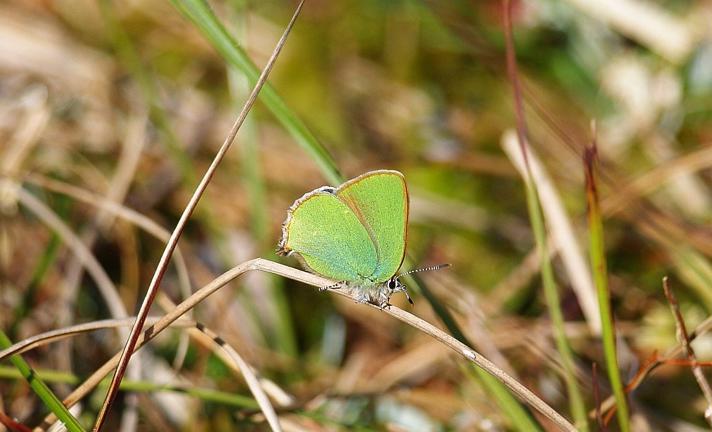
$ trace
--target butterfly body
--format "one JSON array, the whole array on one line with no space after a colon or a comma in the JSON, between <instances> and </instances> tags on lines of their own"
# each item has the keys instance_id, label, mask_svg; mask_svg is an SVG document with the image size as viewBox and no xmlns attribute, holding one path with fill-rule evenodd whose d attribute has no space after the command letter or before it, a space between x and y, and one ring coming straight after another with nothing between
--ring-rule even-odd
<instances>
[{"instance_id":1,"label":"butterfly body","mask_svg":"<svg viewBox=\"0 0 712 432\"><path fill-rule=\"evenodd\" d=\"M387 305L392 294L399 292L407 292L404 285L394 278L384 282L374 282L369 280L355 281L346 281L338 285L348 292L360 303L371 303L379 306L382 308Z\"/></svg>"},{"instance_id":2,"label":"butterfly body","mask_svg":"<svg viewBox=\"0 0 712 432\"><path fill-rule=\"evenodd\" d=\"M405 253L408 212L408 193L403 175L399 171L379 170L366 173L343 184L337 188L325 186L310 192L293 202L282 228L282 235L278 247L278 253L282 255L295 255L308 270L335 280L361 302L369 302L384 307L394 292L405 291L405 287L398 281L396 275L402 264Z\"/></svg>"}]
</instances>

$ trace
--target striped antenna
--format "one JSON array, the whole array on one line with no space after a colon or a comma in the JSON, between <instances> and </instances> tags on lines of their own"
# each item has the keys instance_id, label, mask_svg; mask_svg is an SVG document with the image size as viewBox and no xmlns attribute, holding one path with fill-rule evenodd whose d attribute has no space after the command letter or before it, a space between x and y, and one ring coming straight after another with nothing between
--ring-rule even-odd
<instances>
[{"instance_id":1,"label":"striped antenna","mask_svg":"<svg viewBox=\"0 0 712 432\"><path fill-rule=\"evenodd\" d=\"M410 270L406 272L400 274L394 279L398 279L401 277L411 274L420 272L431 271L437 270L450 267L452 265L448 263L443 263L445 264L440 264L422 268Z\"/></svg>"}]
</instances>

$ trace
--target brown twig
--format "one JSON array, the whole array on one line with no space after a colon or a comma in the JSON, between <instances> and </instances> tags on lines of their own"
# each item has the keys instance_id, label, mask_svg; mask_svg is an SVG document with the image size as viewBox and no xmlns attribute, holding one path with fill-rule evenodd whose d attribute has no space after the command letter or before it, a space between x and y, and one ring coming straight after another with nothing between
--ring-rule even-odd
<instances>
[{"instance_id":1,"label":"brown twig","mask_svg":"<svg viewBox=\"0 0 712 432\"><path fill-rule=\"evenodd\" d=\"M50 343L54 342L91 331L128 327L135 321L135 317L127 317L125 318L100 320L74 325L37 334L18 342L0 351L0 361L10 356L24 353ZM193 325L192 322L180 320L172 324L175 326L186 326ZM157 322L160 317L148 317L147 322L151 324Z\"/></svg>"},{"instance_id":2,"label":"brown twig","mask_svg":"<svg viewBox=\"0 0 712 432\"><path fill-rule=\"evenodd\" d=\"M0 410L0 425L2 425L10 431L15 432L30 432L31 428L23 424L16 421L6 414Z\"/></svg>"},{"instance_id":3,"label":"brown twig","mask_svg":"<svg viewBox=\"0 0 712 432\"><path fill-rule=\"evenodd\" d=\"M302 0L297 7L291 19L246 102L226 138L193 194L174 229L157 266L138 314L136 322L132 328L127 341L123 349L115 372L93 429L98 432L105 422L107 414L113 401L116 396L118 389L142 330L144 322L157 293L171 257L186 224L192 214L218 167L231 145L267 78L301 10L304 0Z\"/></svg>"},{"instance_id":4,"label":"brown twig","mask_svg":"<svg viewBox=\"0 0 712 432\"><path fill-rule=\"evenodd\" d=\"M669 286L668 276L663 278L663 288L676 322L677 333L677 337L685 350L687 358L692 362L691 369L707 402L707 407L704 413L705 420L712 426L712 391L704 375L700 366L696 364L696 356L689 337L677 300Z\"/></svg>"}]
</instances>

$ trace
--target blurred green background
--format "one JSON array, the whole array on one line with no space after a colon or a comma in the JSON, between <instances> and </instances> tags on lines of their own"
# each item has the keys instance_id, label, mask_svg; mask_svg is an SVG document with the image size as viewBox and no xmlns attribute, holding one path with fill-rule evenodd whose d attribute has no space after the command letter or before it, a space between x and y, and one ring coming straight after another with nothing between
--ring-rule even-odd
<instances>
[{"instance_id":1,"label":"blurred green background","mask_svg":"<svg viewBox=\"0 0 712 432\"><path fill-rule=\"evenodd\" d=\"M542 287L524 184L513 160L514 103L506 69L502 1L307 1L269 80L277 102L257 102L179 242L193 291L239 263L258 256L296 266L297 261L273 254L288 206L306 191L375 169L397 169L407 177L411 203L407 253L414 267L449 262L452 269L423 275L431 301L414 285L415 314L453 333L439 307L444 308L473 347L514 376L568 418L572 418ZM220 1L209 5L241 49L215 43L220 27L197 18L200 2L32 0L0 3L0 325L13 342L44 331L113 316L102 292L58 227L64 227L89 249L117 289L118 298L130 315L137 310L164 245L124 216L96 208L102 197L171 230L251 89L245 59L262 68L297 5L291 1ZM532 158L546 174L554 204L540 190L566 331L575 357L575 375L589 411L611 394L604 365L588 257L583 152L595 137L600 158L599 186L622 381L626 383L655 355L676 345L675 324L662 290L661 278L668 274L690 331L707 317L712 309L712 193L712 39L709 1L599 2L513 1L512 21ZM520 430L526 426L448 348L380 312L281 278L253 273L226 287L197 307L193 316L223 337L257 370L294 398L287 406L275 403L285 430ZM172 391L138 390L138 420L127 417L132 402L122 393L113 408L107 430L263 430L268 428L242 378L230 371L210 349L186 339L182 330L170 330L146 348L141 383L175 384L245 397L238 401ZM687 365L662 365L629 395L632 430L703 430L706 403ZM64 382L45 380L60 398L122 347L115 331L105 330L37 348L24 356L36 369L69 373ZM23 381L12 377L12 364L3 361L0 385L0 410L26 425L37 425L48 411ZM103 388L84 401L79 420L89 427L105 394ZM176 303L186 296L173 266L161 287ZM712 338L703 334L693 343L700 361L712 359ZM557 197L567 219L549 219ZM543 430L554 427L543 418L527 413ZM568 245L561 245L562 225L571 227ZM176 373L170 365L185 353L185 361ZM406 309L406 301L397 295L391 302ZM595 385L591 364L599 365Z\"/></svg>"}]
</instances>

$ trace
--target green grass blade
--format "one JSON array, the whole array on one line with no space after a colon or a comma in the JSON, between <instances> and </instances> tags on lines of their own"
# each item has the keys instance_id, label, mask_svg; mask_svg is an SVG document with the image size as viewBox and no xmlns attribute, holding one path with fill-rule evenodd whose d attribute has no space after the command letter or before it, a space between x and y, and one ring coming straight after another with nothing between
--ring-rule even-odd
<instances>
[{"instance_id":1,"label":"green grass blade","mask_svg":"<svg viewBox=\"0 0 712 432\"><path fill-rule=\"evenodd\" d=\"M241 131L243 138L242 142L240 170L242 174L242 179L246 187L249 205L250 230L256 243L256 248L261 254L268 250L273 253L274 247L270 234L268 223L270 219L268 210L266 189L261 162L258 132L253 114L248 114ZM276 349L289 356L296 358L298 354L297 341L293 317L289 305L288 299L284 290L283 279L265 274L266 281L269 287L269 300L274 307L275 312L268 323L275 336L269 338L267 342L272 341ZM230 88L236 99L245 99L249 93L250 89L247 77L231 65L227 65ZM235 32L240 37L245 37L246 3L242 2L235 2L233 15L230 21L234 23Z\"/></svg>"},{"instance_id":2,"label":"green grass blade","mask_svg":"<svg viewBox=\"0 0 712 432\"><path fill-rule=\"evenodd\" d=\"M541 431L542 429L535 420L529 411L514 397L506 386L505 386L493 376L478 367L472 365L467 368L476 374L476 376L482 382L486 389L494 398L497 404L506 416L511 422L515 430L526 432L529 431Z\"/></svg>"},{"instance_id":3,"label":"green grass blade","mask_svg":"<svg viewBox=\"0 0 712 432\"><path fill-rule=\"evenodd\" d=\"M206 2L202 0L171 0L177 9L190 19L228 63L245 74L250 84L254 84L259 76L259 70L251 61L246 53L230 35L214 14ZM286 104L277 93L269 84L265 84L259 95L260 99L293 137L296 141L312 158L317 164L329 182L335 185L339 184L344 180L331 156L293 111Z\"/></svg>"},{"instance_id":4,"label":"green grass blade","mask_svg":"<svg viewBox=\"0 0 712 432\"><path fill-rule=\"evenodd\" d=\"M154 392L167 391L181 393L209 402L213 402L232 406L240 408L253 409L258 409L259 407L255 400L251 397L235 394L223 392L218 390L169 384L162 384L144 381L124 380L120 383L120 388L125 391L153 393ZM60 372L48 370L37 371L36 375L44 381L69 384L74 385L78 384L82 381L76 376L65 372ZM16 369L0 366L0 378L17 379L23 377ZM105 378L99 386L104 387L108 386L110 380Z\"/></svg>"},{"instance_id":5,"label":"green grass blade","mask_svg":"<svg viewBox=\"0 0 712 432\"><path fill-rule=\"evenodd\" d=\"M82 432L84 430L77 420L68 410L56 396L34 371L26 361L19 355L14 355L9 358L24 379L25 378L32 388L48 409L52 411L57 417L67 428L71 432ZM0 348L4 349L11 346L12 342L2 330L0 330Z\"/></svg>"},{"instance_id":6,"label":"green grass blade","mask_svg":"<svg viewBox=\"0 0 712 432\"><path fill-rule=\"evenodd\" d=\"M533 182L526 182L526 188L527 206L541 261L541 275L547 306L552 323L556 346L562 361L565 382L569 399L569 406L576 423L577 428L582 431L589 431L586 409L581 391L576 381L574 356L564 331L564 320L560 305L559 295L547 249L546 230L536 189Z\"/></svg>"},{"instance_id":7,"label":"green grass blade","mask_svg":"<svg viewBox=\"0 0 712 432\"><path fill-rule=\"evenodd\" d=\"M22 320L29 312L31 308L31 304L38 290L56 259L62 245L61 237L53 231L46 245L45 250L36 264L29 282L27 290L22 297L20 302L13 313L14 321L10 329L10 334L14 333L17 327ZM57 213L60 217L64 217L69 211L71 207L70 201L62 197L58 199Z\"/></svg>"},{"instance_id":8,"label":"green grass blade","mask_svg":"<svg viewBox=\"0 0 712 432\"><path fill-rule=\"evenodd\" d=\"M628 407L617 361L615 331L613 318L611 310L604 242L603 227L595 178L594 165L596 161L595 147L586 149L585 159L586 193L588 208L588 218L590 258L592 271L597 292L602 328L602 333L605 361L609 378L617 404L617 416L621 431L626 432L630 431Z\"/></svg>"}]
</instances>

